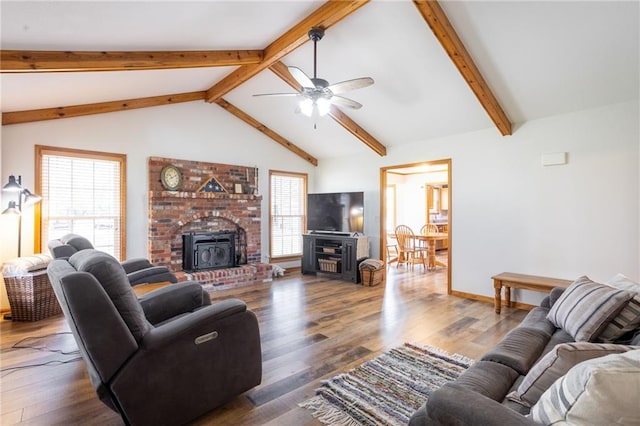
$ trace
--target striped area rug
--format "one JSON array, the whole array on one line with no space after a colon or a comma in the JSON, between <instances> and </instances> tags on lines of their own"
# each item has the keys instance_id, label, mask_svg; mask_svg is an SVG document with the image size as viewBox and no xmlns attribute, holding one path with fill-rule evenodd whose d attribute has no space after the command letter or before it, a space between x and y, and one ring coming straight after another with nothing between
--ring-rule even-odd
<instances>
[{"instance_id":1,"label":"striped area rug","mask_svg":"<svg viewBox=\"0 0 640 426\"><path fill-rule=\"evenodd\" d=\"M324 381L314 397L298 405L309 410L323 424L341 426L376 425L406 425L410 417L427 399L431 392L446 383L455 379L472 364L473 360L457 354L450 354L438 348L405 343L402 347L395 348L371 360L348 372Z\"/></svg>"}]
</instances>

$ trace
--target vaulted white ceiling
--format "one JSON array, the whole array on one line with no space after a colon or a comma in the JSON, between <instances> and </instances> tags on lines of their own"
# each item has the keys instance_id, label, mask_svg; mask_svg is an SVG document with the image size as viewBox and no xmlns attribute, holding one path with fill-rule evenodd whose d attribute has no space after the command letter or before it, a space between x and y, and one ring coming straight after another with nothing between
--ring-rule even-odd
<instances>
[{"instance_id":1,"label":"vaulted white ceiling","mask_svg":"<svg viewBox=\"0 0 640 426\"><path fill-rule=\"evenodd\" d=\"M639 98L640 14L639 2L479 1L443 1L439 2L517 132L518 124L525 121ZM375 85L344 94L364 105L361 110L342 110L388 149L406 143L493 127L495 126L411 1L373 1L328 29L318 46L318 76L332 82L365 76L373 77ZM188 1L32 2L3 0L0 6L2 50L113 51L262 49L324 3L316 1ZM1 110L7 112L92 103L206 90L232 71L236 67L135 71L29 73L1 74ZM295 98L252 97L256 93L291 92L291 88L267 69L224 96L231 103L317 158L373 152L329 117L314 119L295 113ZM281 60L287 65L298 66L311 76L313 69L313 44L307 43ZM125 112L109 113L116 119Z\"/></svg>"}]
</instances>

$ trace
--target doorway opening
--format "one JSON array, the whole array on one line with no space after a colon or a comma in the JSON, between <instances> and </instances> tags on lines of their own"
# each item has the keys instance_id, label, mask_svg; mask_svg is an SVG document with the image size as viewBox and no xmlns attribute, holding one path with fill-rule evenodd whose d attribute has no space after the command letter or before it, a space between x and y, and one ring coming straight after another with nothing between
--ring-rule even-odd
<instances>
[{"instance_id":1,"label":"doorway opening","mask_svg":"<svg viewBox=\"0 0 640 426\"><path fill-rule=\"evenodd\" d=\"M407 225L417 234L421 233L423 227L437 228L438 233L447 233L435 242L436 258L445 261L438 260L436 267L446 267L447 277L447 293L451 294L452 236L452 202L451 159L444 159L384 167L380 169L380 191L381 197L380 210L380 252L387 263L398 262L398 254L392 241L394 237L396 225Z\"/></svg>"}]
</instances>

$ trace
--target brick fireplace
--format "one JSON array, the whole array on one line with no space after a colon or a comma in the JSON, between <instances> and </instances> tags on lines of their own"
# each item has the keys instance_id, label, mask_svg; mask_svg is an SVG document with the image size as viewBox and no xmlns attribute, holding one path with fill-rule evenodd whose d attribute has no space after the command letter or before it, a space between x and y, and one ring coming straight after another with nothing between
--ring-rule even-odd
<instances>
[{"instance_id":1,"label":"brick fireplace","mask_svg":"<svg viewBox=\"0 0 640 426\"><path fill-rule=\"evenodd\" d=\"M262 196L255 194L257 186L257 169L250 167L153 157L148 159L149 187L149 258L152 263L167 266L177 275L180 281L192 279L200 281L211 289L221 289L271 281L271 265L261 263L261 208ZM201 271L190 273L183 271L182 235L193 232L232 232L236 234L236 255L238 266L230 268ZM182 176L182 184L178 191L168 191L162 186L160 176L162 168L170 164L178 167Z\"/></svg>"}]
</instances>

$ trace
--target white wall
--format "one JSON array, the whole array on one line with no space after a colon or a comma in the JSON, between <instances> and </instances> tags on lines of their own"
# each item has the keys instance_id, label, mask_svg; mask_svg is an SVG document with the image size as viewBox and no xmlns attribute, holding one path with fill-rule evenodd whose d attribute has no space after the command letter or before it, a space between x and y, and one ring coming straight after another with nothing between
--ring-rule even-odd
<instances>
[{"instance_id":1,"label":"white wall","mask_svg":"<svg viewBox=\"0 0 640 426\"><path fill-rule=\"evenodd\" d=\"M2 126L1 175L4 182L10 174L21 174L26 185L33 190L34 178L34 144L120 153L127 154L127 257L147 256L148 202L147 162L148 156L153 156L259 167L259 193L263 195L262 212L262 245L263 261L267 261L269 251L268 238L268 170L273 169L308 173L311 188L315 173L314 166L287 150L216 105L202 102L190 102L181 104L82 117L6 126Z\"/></svg>"},{"instance_id":2,"label":"white wall","mask_svg":"<svg viewBox=\"0 0 640 426\"><path fill-rule=\"evenodd\" d=\"M640 165L638 103L633 102L533 121L518 126L511 137L503 137L493 128L476 132L389 148L386 158L373 154L356 162L352 158L322 159L317 169L215 105L190 103L99 115L2 127L0 174L3 182L12 174L21 174L26 186L32 188L34 181L34 144L126 153L128 182L127 211L127 257L147 256L147 156L157 156L242 165L257 165L260 170L260 194L268 195L268 168L309 173L309 192L365 191L365 234L370 237L373 256L379 256L379 167L452 158L452 284L454 290L492 296L491 276L504 270L572 279L584 273L597 280L605 280L618 271L636 280L640 279L640 187L638 169ZM566 166L541 167L541 154L568 151L569 162ZM262 255L268 254L267 198L263 202ZM528 293L521 300L536 304L540 295Z\"/></svg>"},{"instance_id":3,"label":"white wall","mask_svg":"<svg viewBox=\"0 0 640 426\"><path fill-rule=\"evenodd\" d=\"M585 273L595 280L606 280L619 271L637 281L640 277L640 241L639 114L638 101L533 121L517 126L512 136L502 137L496 128L389 148L386 158L373 154L356 163L346 158L323 160L317 170L316 189L321 192L342 191L365 191L365 233L370 236L373 254L379 257L379 167L452 158L452 286L454 290L488 296L493 296L491 275L506 271L573 279ZM541 154L567 151L569 162L563 166L541 167ZM527 303L537 303L541 296L527 292L519 299Z\"/></svg>"},{"instance_id":4,"label":"white wall","mask_svg":"<svg viewBox=\"0 0 640 426\"><path fill-rule=\"evenodd\" d=\"M418 233L426 222L427 214L427 192L426 187L428 184L441 183L447 183L447 172L431 172L427 173L413 174L404 176L387 173L387 184L396 183L397 204L396 209L396 224L403 224L409 226L414 232Z\"/></svg>"}]
</instances>

